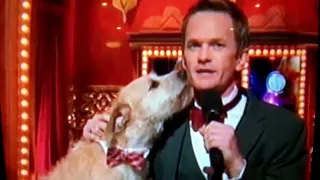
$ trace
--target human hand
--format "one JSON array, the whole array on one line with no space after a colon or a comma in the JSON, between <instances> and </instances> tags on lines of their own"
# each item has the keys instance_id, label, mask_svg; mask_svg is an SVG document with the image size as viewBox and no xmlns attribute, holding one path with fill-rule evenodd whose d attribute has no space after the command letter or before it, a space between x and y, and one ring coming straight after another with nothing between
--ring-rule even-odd
<instances>
[{"instance_id":1,"label":"human hand","mask_svg":"<svg viewBox=\"0 0 320 180\"><path fill-rule=\"evenodd\" d=\"M97 141L102 139L104 132L105 128L106 129L109 118L110 117L106 114L96 114L93 118L88 120L83 129L83 137L90 140Z\"/></svg>"},{"instance_id":2,"label":"human hand","mask_svg":"<svg viewBox=\"0 0 320 180\"><path fill-rule=\"evenodd\" d=\"M245 159L244 159L239 151L238 145L237 143L237 139L235 135L235 130L231 126L214 121L211 121L207 126L203 126L200 130L200 133L204 136L205 146L208 151L212 148L214 147L220 149L222 152L224 160L224 164L226 169L226 173L228 174L229 178L234 178L239 176L242 170L245 165Z\"/></svg>"}]
</instances>

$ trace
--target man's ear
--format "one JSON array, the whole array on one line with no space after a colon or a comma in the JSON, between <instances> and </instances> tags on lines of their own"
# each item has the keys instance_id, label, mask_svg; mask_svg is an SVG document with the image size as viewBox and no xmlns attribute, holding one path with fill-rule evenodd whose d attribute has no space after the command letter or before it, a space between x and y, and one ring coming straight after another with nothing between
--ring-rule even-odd
<instances>
[{"instance_id":1,"label":"man's ear","mask_svg":"<svg viewBox=\"0 0 320 180\"><path fill-rule=\"evenodd\" d=\"M131 119L131 107L127 104L118 104L111 112L110 119L108 123L106 133L110 133L122 131L126 126L127 122Z\"/></svg>"},{"instance_id":2,"label":"man's ear","mask_svg":"<svg viewBox=\"0 0 320 180\"><path fill-rule=\"evenodd\" d=\"M243 54L239 56L237 60L237 64L235 70L238 72L242 71L245 67L245 64L249 61L249 57L247 52L243 52L245 53L241 53Z\"/></svg>"}]
</instances>

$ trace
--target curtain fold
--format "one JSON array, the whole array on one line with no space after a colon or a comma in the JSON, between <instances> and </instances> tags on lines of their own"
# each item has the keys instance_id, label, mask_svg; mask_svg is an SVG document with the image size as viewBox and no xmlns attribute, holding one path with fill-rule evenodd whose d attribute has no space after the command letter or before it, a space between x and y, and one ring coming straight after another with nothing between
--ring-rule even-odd
<instances>
[{"instance_id":1,"label":"curtain fold","mask_svg":"<svg viewBox=\"0 0 320 180\"><path fill-rule=\"evenodd\" d=\"M69 142L68 136L67 103L67 96L68 90L67 86L68 82L68 78L66 78L66 60L63 54L64 41L63 32L63 15L47 9L50 5L42 4L42 7L37 9L36 28L36 50L36 103L36 129L35 158L34 167L37 175L45 175L53 166L56 162L66 154Z\"/></svg>"}]
</instances>

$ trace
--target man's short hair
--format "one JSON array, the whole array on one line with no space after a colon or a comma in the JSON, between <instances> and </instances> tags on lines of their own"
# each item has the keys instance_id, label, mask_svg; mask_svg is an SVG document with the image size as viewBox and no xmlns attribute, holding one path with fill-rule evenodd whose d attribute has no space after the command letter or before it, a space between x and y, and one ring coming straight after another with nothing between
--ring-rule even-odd
<instances>
[{"instance_id":1,"label":"man's short hair","mask_svg":"<svg viewBox=\"0 0 320 180\"><path fill-rule=\"evenodd\" d=\"M249 45L249 28L247 16L244 13L237 5L237 4L232 1L228 0L200 0L198 3L191 7L185 16L183 20L182 27L182 43L184 47L185 45L186 35L186 31L189 20L191 16L199 12L204 12L209 11L216 12L220 12L229 14L232 19L233 23L233 27L235 35L235 39L237 44L237 54L240 55L246 51Z\"/></svg>"}]
</instances>

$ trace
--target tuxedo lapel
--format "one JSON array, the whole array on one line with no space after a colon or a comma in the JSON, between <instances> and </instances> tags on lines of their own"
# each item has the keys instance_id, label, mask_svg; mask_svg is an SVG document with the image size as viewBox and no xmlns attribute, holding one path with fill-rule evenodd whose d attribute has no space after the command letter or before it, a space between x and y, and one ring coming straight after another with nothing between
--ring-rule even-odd
<instances>
[{"instance_id":1,"label":"tuxedo lapel","mask_svg":"<svg viewBox=\"0 0 320 180\"><path fill-rule=\"evenodd\" d=\"M167 146L164 152L163 153L163 160L167 161L166 166L166 170L167 171L164 175L168 177L163 178L169 180L174 180L177 171L178 163L180 157L182 146L186 131L188 126L186 125L189 123L185 122L175 133L176 134L171 137L173 138L168 139Z\"/></svg>"},{"instance_id":2,"label":"tuxedo lapel","mask_svg":"<svg viewBox=\"0 0 320 180\"><path fill-rule=\"evenodd\" d=\"M247 102L244 114L238 125L236 129L236 133L241 151L245 158L246 157L250 154L250 152L257 142L261 136L263 132L263 130L261 122L264 118L264 113L259 101L258 100L254 95L249 92L247 94Z\"/></svg>"},{"instance_id":3,"label":"tuxedo lapel","mask_svg":"<svg viewBox=\"0 0 320 180\"><path fill-rule=\"evenodd\" d=\"M160 179L173 180L175 179L175 177L180 156L183 142L186 132L188 126L189 118L189 112L190 108L186 108L184 111L173 117L173 119L169 120L165 123L163 135L159 143L158 144L157 151L154 163L155 163L154 170L158 172L157 174L162 176Z\"/></svg>"}]
</instances>

